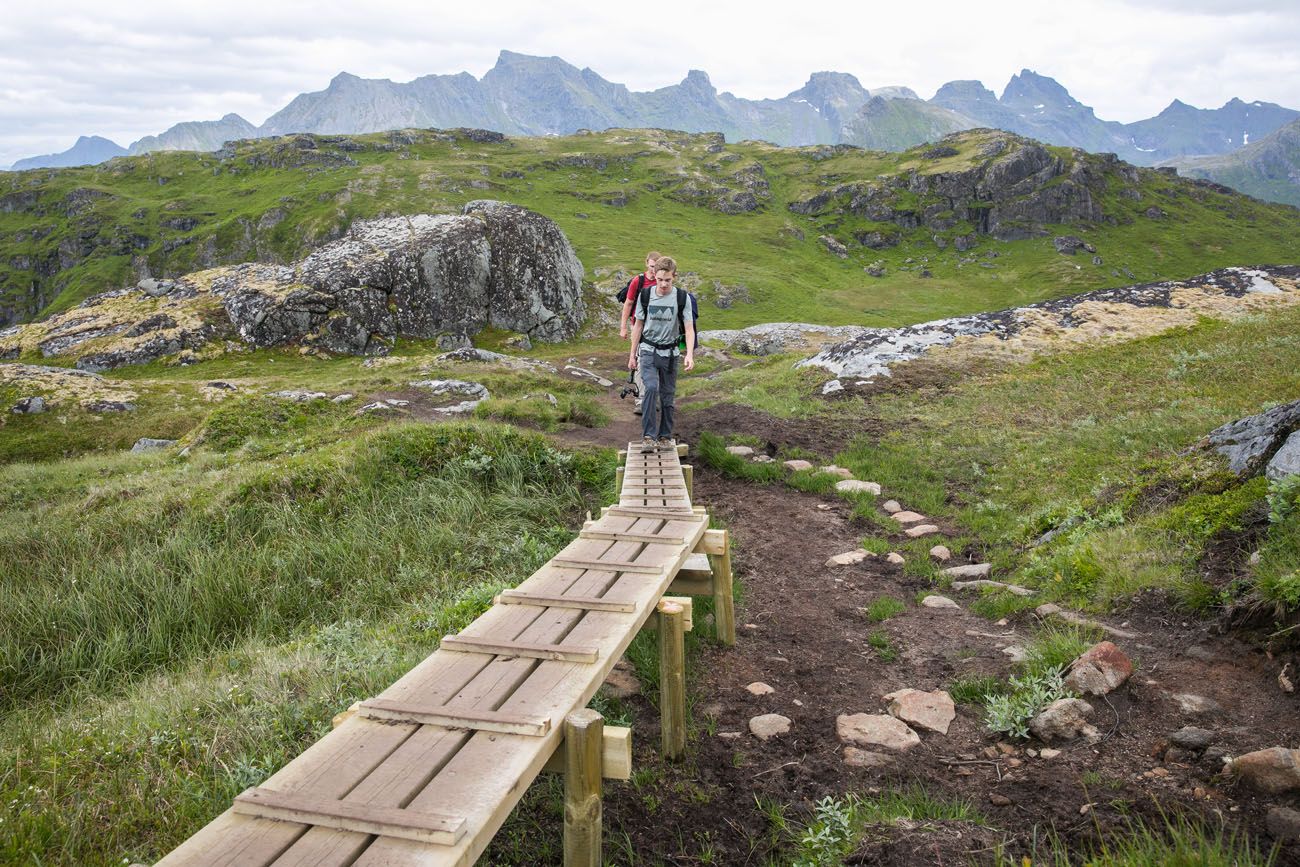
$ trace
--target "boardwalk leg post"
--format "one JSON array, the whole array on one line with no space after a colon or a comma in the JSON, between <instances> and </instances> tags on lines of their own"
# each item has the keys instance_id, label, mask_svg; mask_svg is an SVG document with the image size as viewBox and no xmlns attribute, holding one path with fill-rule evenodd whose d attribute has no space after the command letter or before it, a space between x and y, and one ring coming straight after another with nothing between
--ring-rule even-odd
<instances>
[{"instance_id":1,"label":"boardwalk leg post","mask_svg":"<svg viewBox=\"0 0 1300 867\"><path fill-rule=\"evenodd\" d=\"M564 867L602 867L602 765L603 717L592 709L582 709L567 715L564 724L565 775L564 842Z\"/></svg>"},{"instance_id":2,"label":"boardwalk leg post","mask_svg":"<svg viewBox=\"0 0 1300 867\"><path fill-rule=\"evenodd\" d=\"M688 499L694 502L693 487L693 465L682 465L682 469L686 486Z\"/></svg>"},{"instance_id":3,"label":"boardwalk leg post","mask_svg":"<svg viewBox=\"0 0 1300 867\"><path fill-rule=\"evenodd\" d=\"M734 646L736 642L736 633L733 592L733 576L732 572L729 533L723 529L724 537L723 553L710 557L713 575L713 587L714 615L718 639L723 645Z\"/></svg>"},{"instance_id":4,"label":"boardwalk leg post","mask_svg":"<svg viewBox=\"0 0 1300 867\"><path fill-rule=\"evenodd\" d=\"M677 603L662 600L658 608L660 660L660 699L662 750L667 758L679 758L685 751L684 607Z\"/></svg>"},{"instance_id":5,"label":"boardwalk leg post","mask_svg":"<svg viewBox=\"0 0 1300 867\"><path fill-rule=\"evenodd\" d=\"M621 497L625 475L625 466L620 466L616 468L616 491L615 493L616 497Z\"/></svg>"}]
</instances>

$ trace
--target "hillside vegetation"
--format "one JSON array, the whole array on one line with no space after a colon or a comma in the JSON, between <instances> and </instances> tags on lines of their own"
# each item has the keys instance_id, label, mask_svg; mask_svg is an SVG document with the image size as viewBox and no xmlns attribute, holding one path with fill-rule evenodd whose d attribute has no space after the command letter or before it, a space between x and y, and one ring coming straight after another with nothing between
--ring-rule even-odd
<instances>
[{"instance_id":1,"label":"hillside vegetation","mask_svg":"<svg viewBox=\"0 0 1300 867\"><path fill-rule=\"evenodd\" d=\"M384 215L453 212L472 199L495 198L525 205L555 220L573 243L591 279L612 288L651 246L671 253L698 278L711 326L731 327L778 319L892 326L1107 286L1185 276L1235 264L1296 260L1300 212L1076 150L1042 147L1008 133L980 130L955 134L940 145L887 154L840 146L781 148L753 141L727 145L719 135L630 130L552 138L505 139L494 133L407 131L358 136L299 136L239 142L216 154L160 153L117 159L96 167L10 173L0 177L0 322L22 321L71 307L94 293L134 284L141 276L173 276L218 264L255 260L285 263L345 231L354 220ZM1061 256L1052 245L1053 234L1083 235L1100 258ZM1043 171L1024 176L999 169L1027 149L1049 155ZM981 218L995 198L1020 229L992 234ZM818 196L858 187L838 207L812 208ZM947 183L973 172L994 188ZM845 246L841 258L822 237Z\"/></svg>"}]
</instances>

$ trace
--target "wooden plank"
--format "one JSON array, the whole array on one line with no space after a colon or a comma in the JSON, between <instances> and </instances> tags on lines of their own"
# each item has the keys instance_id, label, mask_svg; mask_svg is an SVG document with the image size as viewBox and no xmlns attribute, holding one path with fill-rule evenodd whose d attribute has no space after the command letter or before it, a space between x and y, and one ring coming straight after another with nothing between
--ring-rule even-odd
<instances>
[{"instance_id":1,"label":"wooden plank","mask_svg":"<svg viewBox=\"0 0 1300 867\"><path fill-rule=\"evenodd\" d=\"M713 584L711 578L683 578L679 576L666 588L669 594L693 596L698 595L713 595Z\"/></svg>"},{"instance_id":2,"label":"wooden plank","mask_svg":"<svg viewBox=\"0 0 1300 867\"><path fill-rule=\"evenodd\" d=\"M686 538L671 533L660 535L653 533L632 533L624 531L611 531L592 529L585 529L580 532L580 538L601 540L649 543L684 544Z\"/></svg>"},{"instance_id":3,"label":"wooden plank","mask_svg":"<svg viewBox=\"0 0 1300 867\"><path fill-rule=\"evenodd\" d=\"M410 840L447 846L456 844L466 832L464 818L416 810L375 807L301 794L288 794L262 788L250 788L236 797L233 810L239 814Z\"/></svg>"},{"instance_id":4,"label":"wooden plank","mask_svg":"<svg viewBox=\"0 0 1300 867\"><path fill-rule=\"evenodd\" d=\"M568 608L580 610L609 611L630 613L635 610L635 603L626 601L617 601L594 597L536 593L517 590L505 590L495 598L501 604L535 605L547 607Z\"/></svg>"},{"instance_id":5,"label":"wooden plank","mask_svg":"<svg viewBox=\"0 0 1300 867\"><path fill-rule=\"evenodd\" d=\"M635 507L619 505L606 508L605 514L623 517L640 517L678 519L690 518L695 514L685 508L679 507L667 508L662 506L654 509L646 507Z\"/></svg>"},{"instance_id":6,"label":"wooden plank","mask_svg":"<svg viewBox=\"0 0 1300 867\"><path fill-rule=\"evenodd\" d=\"M550 729L551 723L548 717L527 717L484 710L438 707L433 708L382 699L373 699L360 703L359 713L368 718L429 725L535 736L545 735Z\"/></svg>"},{"instance_id":7,"label":"wooden plank","mask_svg":"<svg viewBox=\"0 0 1300 867\"><path fill-rule=\"evenodd\" d=\"M595 662L599 654L599 649L593 646L579 645L537 644L499 639L481 638L461 635L443 637L439 649L451 651L539 659L561 660L569 662L588 663Z\"/></svg>"},{"instance_id":8,"label":"wooden plank","mask_svg":"<svg viewBox=\"0 0 1300 867\"><path fill-rule=\"evenodd\" d=\"M646 564L628 561L595 560L560 557L554 557L550 563L563 567L623 572L633 572L649 574L656 574L664 571L664 567L660 565Z\"/></svg>"},{"instance_id":9,"label":"wooden plank","mask_svg":"<svg viewBox=\"0 0 1300 867\"><path fill-rule=\"evenodd\" d=\"M602 743L602 774L605 779L627 781L631 776L632 766L631 727L605 726L603 730ZM563 773L565 769L565 758L562 746L555 751L542 769L543 773Z\"/></svg>"}]
</instances>

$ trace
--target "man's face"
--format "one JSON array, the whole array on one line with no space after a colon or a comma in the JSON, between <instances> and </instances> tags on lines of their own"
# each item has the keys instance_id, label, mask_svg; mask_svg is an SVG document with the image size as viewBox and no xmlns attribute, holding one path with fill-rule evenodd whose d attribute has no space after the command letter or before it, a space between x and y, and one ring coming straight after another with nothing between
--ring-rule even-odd
<instances>
[{"instance_id":1,"label":"man's face","mask_svg":"<svg viewBox=\"0 0 1300 867\"><path fill-rule=\"evenodd\" d=\"M646 274L655 274L655 268L656 260L652 258L647 258L646 263Z\"/></svg>"},{"instance_id":2,"label":"man's face","mask_svg":"<svg viewBox=\"0 0 1300 867\"><path fill-rule=\"evenodd\" d=\"M660 270L656 272L656 282L657 288L660 294L666 294L672 287L675 276L675 272Z\"/></svg>"}]
</instances>

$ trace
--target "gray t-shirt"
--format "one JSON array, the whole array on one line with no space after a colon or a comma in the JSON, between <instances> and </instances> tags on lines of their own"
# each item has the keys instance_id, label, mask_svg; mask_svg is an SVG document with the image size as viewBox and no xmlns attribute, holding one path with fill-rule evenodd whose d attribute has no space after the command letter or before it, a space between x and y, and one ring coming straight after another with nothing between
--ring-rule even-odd
<instances>
[{"instance_id":1,"label":"gray t-shirt","mask_svg":"<svg viewBox=\"0 0 1300 867\"><path fill-rule=\"evenodd\" d=\"M639 296L636 308L636 320L644 322L642 334L643 343L638 349L642 352L653 350L659 355L674 356L681 354L676 346L680 335L678 331L677 290L674 286L667 295L659 295L657 287L649 289L649 314L643 308ZM682 322L693 321L693 309L687 296ZM647 343L672 344L671 349L659 349L649 346Z\"/></svg>"}]
</instances>

